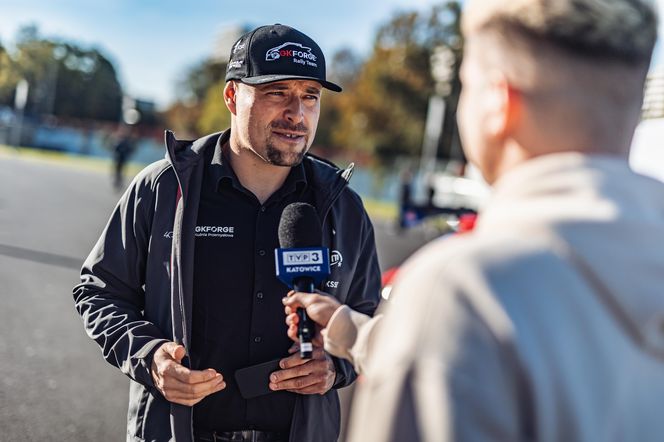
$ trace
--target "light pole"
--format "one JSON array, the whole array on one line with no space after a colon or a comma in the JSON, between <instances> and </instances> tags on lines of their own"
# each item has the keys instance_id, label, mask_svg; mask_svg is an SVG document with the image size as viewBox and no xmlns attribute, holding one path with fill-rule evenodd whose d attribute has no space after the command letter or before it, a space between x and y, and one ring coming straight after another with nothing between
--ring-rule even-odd
<instances>
[{"instance_id":1,"label":"light pole","mask_svg":"<svg viewBox=\"0 0 664 442\"><path fill-rule=\"evenodd\" d=\"M435 92L429 99L420 166L420 177L428 177L435 171L438 146L443 130L446 108L446 98L451 92L451 88L450 84L453 74L453 68L455 61L455 57L453 51L448 46L442 45L435 48L430 59L431 69L431 73L435 83Z\"/></svg>"},{"instance_id":2,"label":"light pole","mask_svg":"<svg viewBox=\"0 0 664 442\"><path fill-rule=\"evenodd\" d=\"M22 128L23 124L24 110L27 102L29 90L29 84L26 79L21 79L18 83L16 87L14 104L15 112L15 122L11 139L11 144L18 147L21 142Z\"/></svg>"}]
</instances>

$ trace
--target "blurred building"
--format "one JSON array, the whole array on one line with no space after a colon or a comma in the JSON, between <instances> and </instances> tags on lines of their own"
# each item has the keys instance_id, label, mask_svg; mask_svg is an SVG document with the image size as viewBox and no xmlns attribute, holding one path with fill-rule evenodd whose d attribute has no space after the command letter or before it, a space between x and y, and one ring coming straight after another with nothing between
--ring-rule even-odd
<instances>
[{"instance_id":1,"label":"blurred building","mask_svg":"<svg viewBox=\"0 0 664 442\"><path fill-rule=\"evenodd\" d=\"M644 120L647 119L651 119L664 118L664 68L652 71L648 76L646 82L642 116Z\"/></svg>"},{"instance_id":2,"label":"blurred building","mask_svg":"<svg viewBox=\"0 0 664 442\"><path fill-rule=\"evenodd\" d=\"M648 75L645 88L642 121L637 128L633 138L630 156L630 164L634 170L645 175L664 181L664 146L662 142L664 138L664 68L659 68Z\"/></svg>"},{"instance_id":3,"label":"blurred building","mask_svg":"<svg viewBox=\"0 0 664 442\"><path fill-rule=\"evenodd\" d=\"M144 125L153 125L157 123L157 116L156 105L154 101L140 99L124 95L122 103L122 119L124 123L131 125L139 124Z\"/></svg>"}]
</instances>

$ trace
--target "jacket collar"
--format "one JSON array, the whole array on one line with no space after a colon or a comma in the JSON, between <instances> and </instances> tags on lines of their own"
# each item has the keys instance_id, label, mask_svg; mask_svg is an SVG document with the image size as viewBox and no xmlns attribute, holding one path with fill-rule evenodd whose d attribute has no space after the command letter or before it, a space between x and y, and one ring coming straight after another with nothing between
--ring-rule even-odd
<instances>
[{"instance_id":1,"label":"jacket collar","mask_svg":"<svg viewBox=\"0 0 664 442\"><path fill-rule=\"evenodd\" d=\"M214 133L195 140L177 140L172 130L165 131L166 157L173 167L185 197L187 193L187 182L191 167L199 163L204 157L204 153L206 149L225 144L230 137L230 128L222 132ZM306 184L320 190L324 190L325 195L317 204L322 219L330 206L350 180L354 169L353 162L345 169L340 169L331 162L307 152L304 158L303 165L305 175L310 178Z\"/></svg>"}]
</instances>

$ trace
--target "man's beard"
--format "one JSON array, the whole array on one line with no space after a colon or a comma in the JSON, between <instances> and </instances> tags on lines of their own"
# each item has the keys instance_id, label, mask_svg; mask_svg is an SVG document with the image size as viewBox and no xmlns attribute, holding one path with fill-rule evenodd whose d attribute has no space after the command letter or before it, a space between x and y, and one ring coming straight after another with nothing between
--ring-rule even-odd
<instances>
[{"instance_id":1,"label":"man's beard","mask_svg":"<svg viewBox=\"0 0 664 442\"><path fill-rule=\"evenodd\" d=\"M299 165L302 161L305 154L308 149L307 143L307 139L305 136L305 147L299 152L286 152L279 150L269 138L266 142L266 148L265 157L268 162L273 165L287 167L293 167ZM287 121L278 120L271 123L271 128L288 130L296 132L308 132L307 126L302 123L294 125L289 124Z\"/></svg>"},{"instance_id":2,"label":"man's beard","mask_svg":"<svg viewBox=\"0 0 664 442\"><path fill-rule=\"evenodd\" d=\"M307 149L305 148L298 152L283 152L274 146L271 141L268 141L266 145L266 151L265 155L268 162L273 165L287 167L293 167L299 165L302 161Z\"/></svg>"}]
</instances>

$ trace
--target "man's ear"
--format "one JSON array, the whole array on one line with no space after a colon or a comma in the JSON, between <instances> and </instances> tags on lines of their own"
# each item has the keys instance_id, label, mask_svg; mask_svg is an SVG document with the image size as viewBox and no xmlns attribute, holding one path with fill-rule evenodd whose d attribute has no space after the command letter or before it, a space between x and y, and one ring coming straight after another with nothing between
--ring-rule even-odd
<instances>
[{"instance_id":1,"label":"man's ear","mask_svg":"<svg viewBox=\"0 0 664 442\"><path fill-rule=\"evenodd\" d=\"M520 121L524 103L522 91L514 86L503 73L497 71L489 75L486 102L485 102L487 113L486 129L491 137L504 139L513 135L516 127Z\"/></svg>"},{"instance_id":2,"label":"man's ear","mask_svg":"<svg viewBox=\"0 0 664 442\"><path fill-rule=\"evenodd\" d=\"M223 95L225 103L231 114L236 115L236 111L237 87L238 86L235 81L232 80L227 82L225 86L223 91Z\"/></svg>"}]
</instances>

